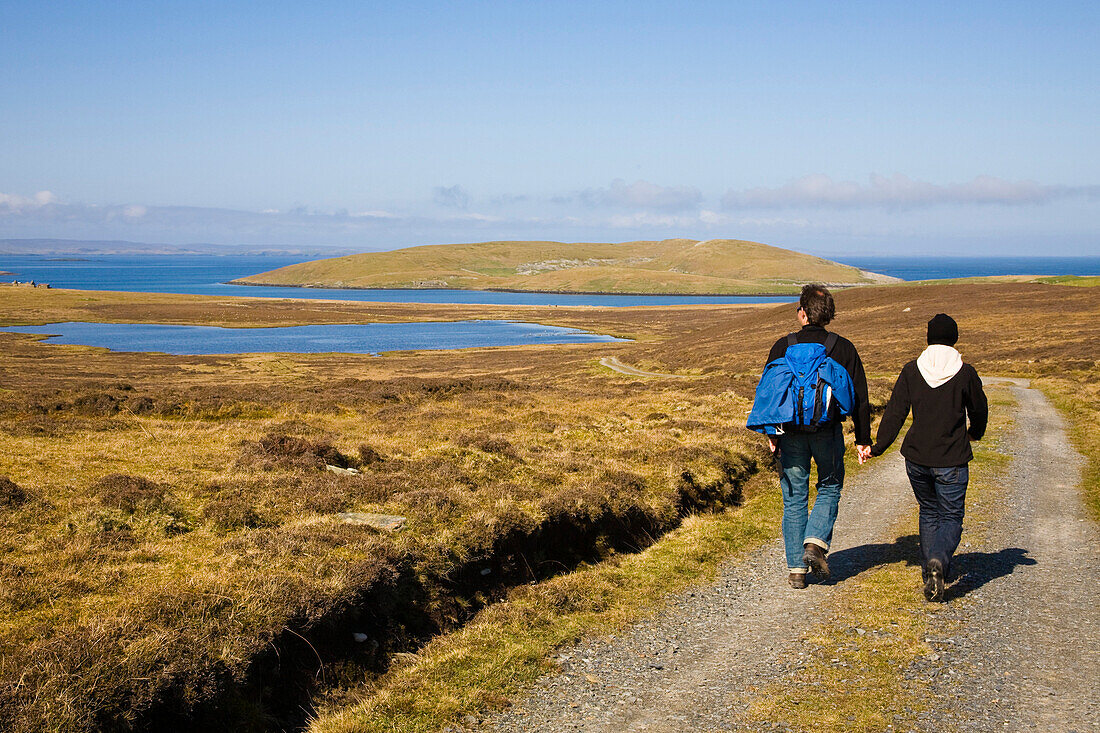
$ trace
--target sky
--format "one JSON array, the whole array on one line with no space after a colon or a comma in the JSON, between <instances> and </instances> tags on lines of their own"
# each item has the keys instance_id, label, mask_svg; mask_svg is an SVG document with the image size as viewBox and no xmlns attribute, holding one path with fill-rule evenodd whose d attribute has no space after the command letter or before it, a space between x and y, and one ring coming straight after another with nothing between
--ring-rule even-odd
<instances>
[{"instance_id":1,"label":"sky","mask_svg":"<svg viewBox=\"0 0 1100 733\"><path fill-rule=\"evenodd\" d=\"M1093 2L643 2L189 2L0 2L0 238L121 239L144 242L328 246L369 251L424 244L511 239L618 241L674 237L748 239L819 254L1100 255L1100 4Z\"/></svg>"}]
</instances>

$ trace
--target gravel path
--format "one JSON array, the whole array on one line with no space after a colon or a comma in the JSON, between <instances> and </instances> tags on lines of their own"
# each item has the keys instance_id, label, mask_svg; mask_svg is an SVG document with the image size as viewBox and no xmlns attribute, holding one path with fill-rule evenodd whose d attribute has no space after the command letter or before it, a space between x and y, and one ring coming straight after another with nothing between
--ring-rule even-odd
<instances>
[{"instance_id":1,"label":"gravel path","mask_svg":"<svg viewBox=\"0 0 1100 733\"><path fill-rule=\"evenodd\" d=\"M1086 517L1076 490L1081 460L1067 442L1061 418L1041 394L1020 383L1012 387L1020 406L1009 448L1014 459L998 512L978 546L961 548L956 567L961 579L949 588L947 607L933 617L930 643L937 652L898 674L931 680L932 706L919 723L925 730L1006 731L1100 731L1100 694L1096 691L1100 661L1100 595L1089 571L1100 547L1100 532ZM901 458L896 452L846 482L830 560L834 580L798 592L788 588L781 542L775 541L724 567L718 580L674 600L658 616L614 637L587 641L560 654L561 672L541 678L526 700L484 722L484 731L587 731L591 732L761 730L769 725L745 717L754 689L783 678L800 656L799 637L824 618L847 580L890 557L915 551L899 545L888 529L914 505Z\"/></svg>"},{"instance_id":2,"label":"gravel path","mask_svg":"<svg viewBox=\"0 0 1100 733\"><path fill-rule=\"evenodd\" d=\"M845 580L880 561L883 554L893 552L893 543L878 544L884 531L912 502L901 458L895 453L846 482L830 560L834 580L799 591L789 589L783 548L779 539L725 567L716 583L697 588L672 603L656 618L636 626L617 638L591 640L559 656L563 672L540 679L528 699L487 721L486 731L663 731L758 730L761 726L743 718L755 685L783 676L789 660L798 658L799 636L824 617L835 594L844 592Z\"/></svg>"},{"instance_id":3,"label":"gravel path","mask_svg":"<svg viewBox=\"0 0 1100 733\"><path fill-rule=\"evenodd\" d=\"M959 582L948 591L949 611L936 617L937 630L933 643L941 657L928 672L934 679L932 690L941 703L940 721L966 731L1100 731L1100 590L1091 572L1100 552L1100 530L1087 516L1077 490L1082 460L1067 441L1062 418L1043 395L1019 382L1012 389L1019 409L1008 447L1013 460L1007 483L994 499L998 505L981 542L970 548L959 548Z\"/></svg>"}]
</instances>

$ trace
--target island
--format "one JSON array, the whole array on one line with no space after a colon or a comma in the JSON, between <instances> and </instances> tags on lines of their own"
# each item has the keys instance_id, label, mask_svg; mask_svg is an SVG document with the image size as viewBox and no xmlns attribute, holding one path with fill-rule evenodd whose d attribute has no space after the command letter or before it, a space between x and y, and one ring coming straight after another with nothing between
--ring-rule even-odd
<instances>
[{"instance_id":1,"label":"island","mask_svg":"<svg viewBox=\"0 0 1100 733\"><path fill-rule=\"evenodd\" d=\"M427 245L382 252L372 252L306 262L235 280L233 284L358 289L451 289L531 292L704 295L785 295L797 293L802 283L821 282L835 288L892 282L896 279L811 255L755 242L729 239L671 239L618 243L567 243L548 241L499 241L464 244Z\"/></svg>"}]
</instances>

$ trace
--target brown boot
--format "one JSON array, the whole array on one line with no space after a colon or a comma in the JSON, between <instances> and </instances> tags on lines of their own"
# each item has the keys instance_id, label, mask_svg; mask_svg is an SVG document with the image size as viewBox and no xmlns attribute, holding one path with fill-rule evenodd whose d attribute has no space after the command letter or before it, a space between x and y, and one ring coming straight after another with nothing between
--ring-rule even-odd
<instances>
[{"instance_id":1,"label":"brown boot","mask_svg":"<svg viewBox=\"0 0 1100 733\"><path fill-rule=\"evenodd\" d=\"M826 579L830 577L830 571L826 561L825 552L817 545L813 543L804 543L804 550L803 561L810 567L811 571L818 575L822 579Z\"/></svg>"},{"instance_id":2,"label":"brown boot","mask_svg":"<svg viewBox=\"0 0 1100 733\"><path fill-rule=\"evenodd\" d=\"M790 586L795 589L804 589L807 587L806 580L806 574L802 573L790 572L788 581Z\"/></svg>"}]
</instances>

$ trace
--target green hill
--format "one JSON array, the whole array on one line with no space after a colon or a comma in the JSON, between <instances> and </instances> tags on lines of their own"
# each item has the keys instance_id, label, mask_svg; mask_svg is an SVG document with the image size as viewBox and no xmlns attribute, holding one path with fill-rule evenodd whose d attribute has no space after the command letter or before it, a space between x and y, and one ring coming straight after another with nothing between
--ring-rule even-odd
<instances>
[{"instance_id":1,"label":"green hill","mask_svg":"<svg viewBox=\"0 0 1100 733\"><path fill-rule=\"evenodd\" d=\"M821 282L836 286L870 284L894 280L817 257L749 241L673 239L619 243L567 243L543 241L504 241L480 243L421 246L386 252L366 253L297 264L237 280L239 284L340 288L435 288L567 292L725 294L794 293L805 282Z\"/></svg>"}]
</instances>

